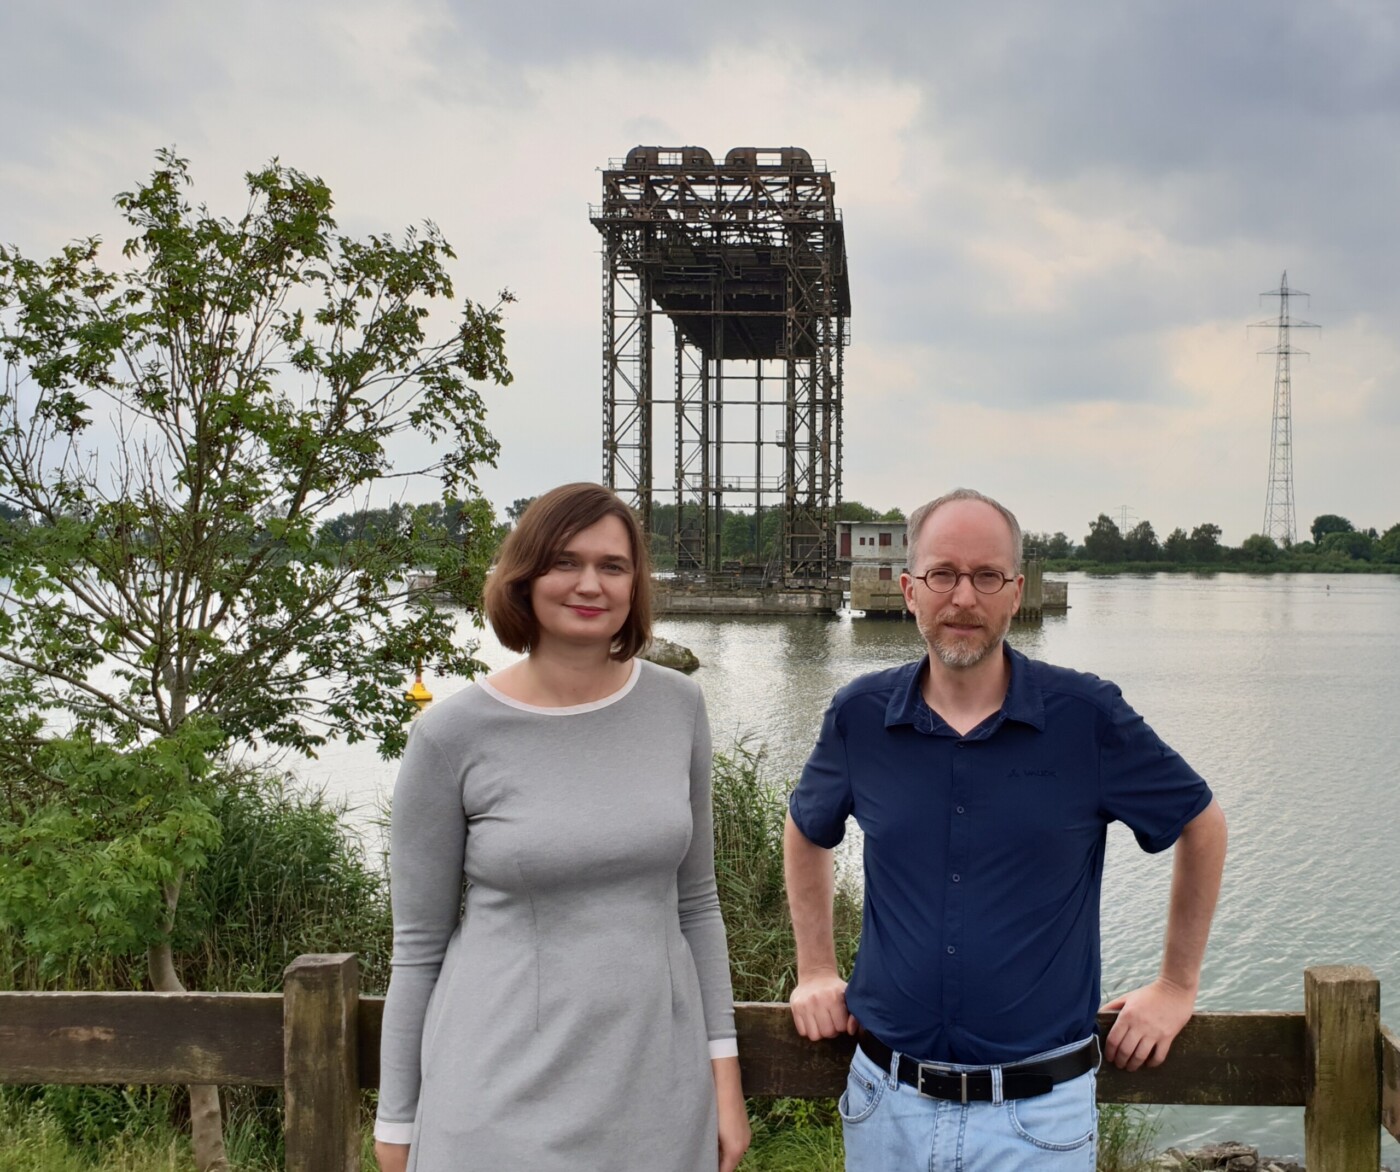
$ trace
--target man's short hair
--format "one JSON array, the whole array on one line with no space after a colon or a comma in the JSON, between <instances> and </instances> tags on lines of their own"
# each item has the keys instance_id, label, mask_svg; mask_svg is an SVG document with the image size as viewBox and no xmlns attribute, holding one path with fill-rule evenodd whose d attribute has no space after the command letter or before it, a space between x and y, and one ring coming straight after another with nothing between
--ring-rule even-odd
<instances>
[{"instance_id":1,"label":"man's short hair","mask_svg":"<svg viewBox=\"0 0 1400 1172\"><path fill-rule=\"evenodd\" d=\"M1007 523L1013 543L1012 574L1020 574L1022 565L1022 531L1014 514L997 500L975 490L966 488L957 488L916 508L910 515L907 521L908 564L911 571L915 563L918 537L924 523L932 513L944 505L959 501L977 501L992 506Z\"/></svg>"},{"instance_id":2,"label":"man's short hair","mask_svg":"<svg viewBox=\"0 0 1400 1172\"><path fill-rule=\"evenodd\" d=\"M581 482L562 485L534 499L502 543L492 572L488 575L483 598L485 613L500 643L512 651L528 653L539 639L539 624L530 600L531 583L548 572L574 535L611 515L620 519L628 531L634 573L629 614L612 643L611 658L622 662L638 654L651 639L651 580L647 542L635 514L614 492L596 483Z\"/></svg>"}]
</instances>

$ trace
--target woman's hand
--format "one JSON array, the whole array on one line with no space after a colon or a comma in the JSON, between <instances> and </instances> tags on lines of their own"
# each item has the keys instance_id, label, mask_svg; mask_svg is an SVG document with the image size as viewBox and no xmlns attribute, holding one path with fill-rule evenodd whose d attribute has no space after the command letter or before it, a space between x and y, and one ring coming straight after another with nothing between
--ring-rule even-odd
<instances>
[{"instance_id":1,"label":"woman's hand","mask_svg":"<svg viewBox=\"0 0 1400 1172\"><path fill-rule=\"evenodd\" d=\"M734 1172L751 1141L751 1131L742 1090L739 1063L737 1057L712 1059L712 1070L715 1084L718 1113L718 1172Z\"/></svg>"},{"instance_id":2,"label":"woman's hand","mask_svg":"<svg viewBox=\"0 0 1400 1172\"><path fill-rule=\"evenodd\" d=\"M410 1148L409 1144L399 1144L376 1141L375 1146L375 1155L381 1172L405 1172Z\"/></svg>"}]
</instances>

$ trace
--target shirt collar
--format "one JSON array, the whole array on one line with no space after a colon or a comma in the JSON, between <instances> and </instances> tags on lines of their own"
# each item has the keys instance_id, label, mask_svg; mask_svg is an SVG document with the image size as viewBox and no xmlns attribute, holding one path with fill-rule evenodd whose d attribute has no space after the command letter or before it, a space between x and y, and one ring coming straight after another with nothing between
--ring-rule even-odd
<instances>
[{"instance_id":1,"label":"shirt collar","mask_svg":"<svg viewBox=\"0 0 1400 1172\"><path fill-rule=\"evenodd\" d=\"M1045 701L1034 668L1034 662L1003 642L1003 654L1010 670L1010 681L1005 699L998 715L992 722L993 727L1005 720L1015 720L1043 732L1045 725ZM927 653L918 661L905 666L887 704L885 727L909 723L921 731L931 731L932 715L922 696L921 680L930 659Z\"/></svg>"}]
</instances>

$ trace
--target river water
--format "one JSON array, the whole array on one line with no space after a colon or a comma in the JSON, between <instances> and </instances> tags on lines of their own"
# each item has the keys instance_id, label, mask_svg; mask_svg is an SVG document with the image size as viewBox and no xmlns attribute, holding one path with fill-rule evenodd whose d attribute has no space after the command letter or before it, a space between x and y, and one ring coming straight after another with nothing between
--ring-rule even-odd
<instances>
[{"instance_id":1,"label":"river water","mask_svg":"<svg viewBox=\"0 0 1400 1172\"><path fill-rule=\"evenodd\" d=\"M1225 809L1232 829L1229 862L1197 1007L1203 1010L1301 1010L1303 969L1310 964L1365 964L1381 978L1383 1020L1400 1028L1400 576L1359 575L1089 577L1069 574L1070 611L1012 631L1011 642L1030 656L1112 678L1153 727L1208 779ZM696 652L718 748L743 738L766 747L770 774L776 781L797 776L834 690L860 673L916 657L923 649L913 622L796 618L662 620L657 633ZM1110 830L1103 905L1103 986L1106 997L1152 978L1159 960L1171 856L1145 856L1122 826ZM1173 1108L1161 1109L1160 1145L1230 1138L1255 1144L1271 1156L1302 1153L1302 1108ZM335 748L299 771L305 779L348 801L366 821L385 803L395 768L357 746ZM481 658L496 668L515 658L482 634ZM1400 1146L1385 1136L1383 1159L1400 1168ZM439 698L463 685L429 679Z\"/></svg>"}]
</instances>

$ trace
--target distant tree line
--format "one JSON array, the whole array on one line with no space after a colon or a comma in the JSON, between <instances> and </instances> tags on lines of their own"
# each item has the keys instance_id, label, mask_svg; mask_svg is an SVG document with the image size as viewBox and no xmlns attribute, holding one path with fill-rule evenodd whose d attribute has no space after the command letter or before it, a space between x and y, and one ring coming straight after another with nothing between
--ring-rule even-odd
<instances>
[{"instance_id":1,"label":"distant tree line","mask_svg":"<svg viewBox=\"0 0 1400 1172\"><path fill-rule=\"evenodd\" d=\"M395 502L385 507L367 508L339 514L324 522L316 532L316 547L343 547L350 543L387 544L416 535L420 537L431 536L458 546L483 541L493 551L510 526L497 523L488 503L478 498L468 501L450 498L422 504Z\"/></svg>"},{"instance_id":2,"label":"distant tree line","mask_svg":"<svg viewBox=\"0 0 1400 1172\"><path fill-rule=\"evenodd\" d=\"M1268 535L1252 534L1236 548L1221 544L1221 527L1207 521L1188 531L1178 526L1160 540L1150 521L1141 521L1124 532L1110 516L1101 513L1091 524L1081 543L1075 544L1066 534L1027 532L1023 538L1023 553L1051 562L1074 562L1105 566L1238 566L1303 571L1314 569L1362 569L1400 564L1400 523L1379 534L1375 528L1359 530L1346 518L1331 513L1317 516L1310 527L1312 540L1281 545Z\"/></svg>"},{"instance_id":3,"label":"distant tree line","mask_svg":"<svg viewBox=\"0 0 1400 1172\"><path fill-rule=\"evenodd\" d=\"M752 510L722 509L720 513L720 547L722 561L761 566L781 557L782 509L771 508L758 515ZM654 502L652 506L652 531L651 552L653 563L662 569L674 565L674 546L676 523L676 506L670 503ZM837 519L845 521L881 521L902 524L906 517L899 508L880 511L857 501L843 501L837 511ZM504 511L513 526L535 497L518 498Z\"/></svg>"}]
</instances>

